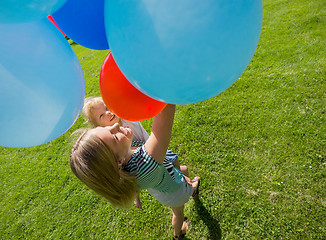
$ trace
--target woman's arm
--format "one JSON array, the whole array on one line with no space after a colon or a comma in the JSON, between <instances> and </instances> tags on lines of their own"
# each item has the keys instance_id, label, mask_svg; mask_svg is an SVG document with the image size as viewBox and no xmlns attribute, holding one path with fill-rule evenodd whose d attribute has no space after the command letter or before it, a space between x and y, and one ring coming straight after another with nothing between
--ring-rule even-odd
<instances>
[{"instance_id":1,"label":"woman's arm","mask_svg":"<svg viewBox=\"0 0 326 240\"><path fill-rule=\"evenodd\" d=\"M148 153L159 163L163 163L168 147L170 141L173 123L175 110L175 105L168 104L163 111L153 118L152 130L149 139L145 142L145 147Z\"/></svg>"}]
</instances>

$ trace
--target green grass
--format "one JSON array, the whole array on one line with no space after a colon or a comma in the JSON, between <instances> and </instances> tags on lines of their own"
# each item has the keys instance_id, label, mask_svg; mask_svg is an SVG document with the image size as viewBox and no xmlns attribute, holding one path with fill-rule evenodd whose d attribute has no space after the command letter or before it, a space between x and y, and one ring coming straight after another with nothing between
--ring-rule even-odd
<instances>
[{"instance_id":1,"label":"green grass","mask_svg":"<svg viewBox=\"0 0 326 240\"><path fill-rule=\"evenodd\" d=\"M178 153L181 163L188 165L192 176L198 175L202 177L199 201L190 200L185 211L192 223L186 239L326 239L326 97L326 2L321 0L265 0L263 27L258 48L249 66L239 79L228 89L216 97L200 103L178 106L170 149ZM70 171L68 158L70 149L69 137L72 132L84 125L84 121L79 118L72 128L61 137L45 145L23 149L0 148L0 180L2 185L0 192L0 239L172 239L171 210L160 204L144 191L141 195L143 211L132 208L128 210L112 208L106 201L89 190L76 179ZM81 63L86 81L86 96L99 95L98 80L101 66L108 52L91 50L77 45L72 45ZM151 119L143 122L145 129L150 130Z\"/></svg>"}]
</instances>

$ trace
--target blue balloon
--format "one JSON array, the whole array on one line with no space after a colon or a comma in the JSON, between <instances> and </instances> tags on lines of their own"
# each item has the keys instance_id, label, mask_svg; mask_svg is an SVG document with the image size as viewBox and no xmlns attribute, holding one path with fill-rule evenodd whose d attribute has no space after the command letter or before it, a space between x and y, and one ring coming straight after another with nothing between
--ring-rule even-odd
<instances>
[{"instance_id":1,"label":"blue balloon","mask_svg":"<svg viewBox=\"0 0 326 240\"><path fill-rule=\"evenodd\" d=\"M217 95L229 87L243 72L251 60L259 40L262 23L262 0L207 0L203 1L191 0L142 0L126 0L114 1L106 0L105 11L105 24L111 50L118 66L130 82L142 92L160 101L177 104L188 104L202 101Z\"/></svg>"},{"instance_id":2,"label":"blue balloon","mask_svg":"<svg viewBox=\"0 0 326 240\"><path fill-rule=\"evenodd\" d=\"M85 94L85 85L82 70L79 62L71 47L59 30L46 18L42 20L28 23L14 24L0 24L0 53L0 107L1 111L0 118L0 146L9 147L30 147L46 143L57 138L70 128L78 117L81 111Z\"/></svg>"},{"instance_id":3,"label":"blue balloon","mask_svg":"<svg viewBox=\"0 0 326 240\"><path fill-rule=\"evenodd\" d=\"M68 0L65 5L52 15L54 20L62 31L70 38L80 45L92 49L98 50L102 50L109 49L109 47L106 35L104 23L104 0L97 0L93 1L87 0Z\"/></svg>"},{"instance_id":4,"label":"blue balloon","mask_svg":"<svg viewBox=\"0 0 326 240\"><path fill-rule=\"evenodd\" d=\"M61 7L67 0L36 0L38 1L32 0L22 0L18 1L8 0L0 0L0 23L19 23L39 20L46 17L50 15Z\"/></svg>"}]
</instances>

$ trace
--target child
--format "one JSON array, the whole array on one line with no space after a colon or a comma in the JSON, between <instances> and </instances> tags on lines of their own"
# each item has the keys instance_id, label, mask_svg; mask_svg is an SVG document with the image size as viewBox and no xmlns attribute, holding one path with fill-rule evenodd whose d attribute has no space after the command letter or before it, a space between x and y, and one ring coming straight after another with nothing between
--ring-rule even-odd
<instances>
[{"instance_id":1,"label":"child","mask_svg":"<svg viewBox=\"0 0 326 240\"><path fill-rule=\"evenodd\" d=\"M139 121L135 122L124 120L120 118L110 111L104 103L103 99L100 97L89 97L85 99L83 108L82 113L87 122L93 127L102 126L102 127L111 126L116 123L119 123L120 126L127 126L131 128L134 134L133 137L133 141L132 146L138 147L144 144L149 137L148 134ZM180 165L177 154L176 154L169 150L167 150L166 158L175 166L180 169ZM186 173L186 166L183 166L181 171Z\"/></svg>"},{"instance_id":2,"label":"child","mask_svg":"<svg viewBox=\"0 0 326 240\"><path fill-rule=\"evenodd\" d=\"M133 132L133 138L132 147L138 147L143 145L149 137L148 134L139 121L133 122L121 119L109 110L101 97L89 97L85 99L84 104L82 111L84 117L89 124L93 127L102 126L102 127L111 126L117 123L121 126L128 126ZM188 176L188 171L187 166L184 165L180 166L177 155L168 149L166 155L166 160L170 161L175 166L181 170L184 175ZM138 195L134 203L137 208L141 209L141 203L140 199ZM164 162L165 166L169 167L168 163Z\"/></svg>"},{"instance_id":3,"label":"child","mask_svg":"<svg viewBox=\"0 0 326 240\"><path fill-rule=\"evenodd\" d=\"M151 134L143 146L133 150L131 147L133 133L131 129L127 127L121 127L116 123L110 127L99 127L86 131L79 137L72 150L70 158L70 166L75 175L89 187L106 198L114 205L123 207L128 206L133 201L138 189L146 189L159 201L163 204L172 208L173 213L172 222L175 238L178 239L186 233L188 224L184 221L184 204L188 201L190 196L197 195L200 178L196 177L191 181L180 172L175 166L171 175L163 165L171 135L175 106L168 104L163 111L154 117Z\"/></svg>"}]
</instances>

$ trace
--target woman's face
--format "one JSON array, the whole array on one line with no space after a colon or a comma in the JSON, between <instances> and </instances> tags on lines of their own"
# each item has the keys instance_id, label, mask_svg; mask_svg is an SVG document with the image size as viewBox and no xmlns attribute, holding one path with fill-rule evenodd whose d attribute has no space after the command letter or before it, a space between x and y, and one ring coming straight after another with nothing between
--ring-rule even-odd
<instances>
[{"instance_id":1,"label":"woman's face","mask_svg":"<svg viewBox=\"0 0 326 240\"><path fill-rule=\"evenodd\" d=\"M108 126L112 126L116 123L118 123L120 122L120 118L118 117L107 108L104 103L99 103L92 109L92 113L95 120L98 126L104 127Z\"/></svg>"},{"instance_id":2,"label":"woman's face","mask_svg":"<svg viewBox=\"0 0 326 240\"><path fill-rule=\"evenodd\" d=\"M129 153L132 141L132 137L133 135L132 130L128 127L120 127L118 123L116 123L112 126L106 127L98 127L91 130L97 136L105 143L109 146L112 151L121 159L126 158Z\"/></svg>"}]
</instances>

